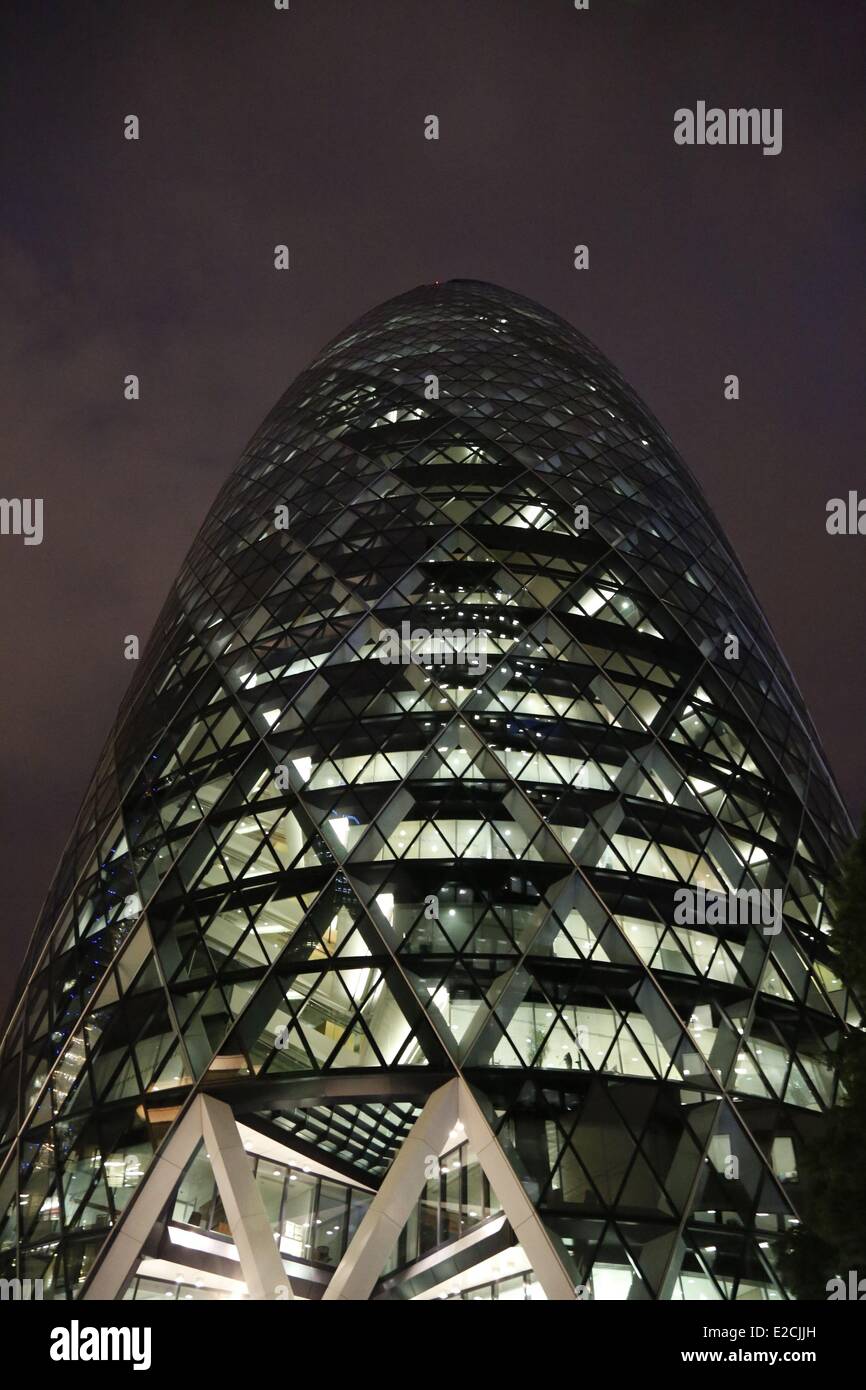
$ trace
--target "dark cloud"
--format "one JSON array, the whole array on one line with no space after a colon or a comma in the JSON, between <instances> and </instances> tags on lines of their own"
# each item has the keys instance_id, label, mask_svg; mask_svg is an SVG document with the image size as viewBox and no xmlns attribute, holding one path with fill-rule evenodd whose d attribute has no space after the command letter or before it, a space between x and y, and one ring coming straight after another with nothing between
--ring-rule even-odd
<instances>
[{"instance_id":1,"label":"dark cloud","mask_svg":"<svg viewBox=\"0 0 866 1390\"><path fill-rule=\"evenodd\" d=\"M582 13L565 0L377 0L294 0L287 14L265 1L121 3L5 6L2 90L3 225L0 401L4 494L45 498L45 541L39 548L0 538L0 628L4 654L0 759L5 805L0 870L4 891L3 984L8 985L131 669L122 659L122 636L148 632L189 542L247 438L291 378L328 338L366 308L419 282L456 276L490 279L537 299L569 319L604 349L656 412L701 482L744 563L801 685L848 803L859 813L865 784L863 611L866 539L825 536L824 503L862 482L866 424L861 377L866 345L863 280L865 15L859 3L818 6L808 0L674 0L630 6L596 0ZM697 101L784 108L784 152L675 147L673 110ZM282 277L271 268L274 243L291 246L293 269ZM741 376L742 400L724 403L720 383L728 371ZM138 144L122 140L122 118L134 111L143 125ZM125 373L141 375L142 401L122 402ZM572 270L571 247L590 244L590 272ZM425 114L441 117L439 143L422 139Z\"/></svg>"}]
</instances>

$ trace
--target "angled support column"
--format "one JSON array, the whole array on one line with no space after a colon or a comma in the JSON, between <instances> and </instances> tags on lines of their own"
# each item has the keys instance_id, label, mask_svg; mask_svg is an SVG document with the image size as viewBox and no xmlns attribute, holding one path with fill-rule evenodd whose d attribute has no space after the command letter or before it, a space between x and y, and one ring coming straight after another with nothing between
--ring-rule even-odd
<instances>
[{"instance_id":1,"label":"angled support column","mask_svg":"<svg viewBox=\"0 0 866 1390\"><path fill-rule=\"evenodd\" d=\"M323 1295L323 1300L368 1300L394 1245L416 1204L428 1175L428 1159L438 1158L458 1120L463 1123L467 1139L535 1273L547 1298L553 1301L579 1301L566 1252L543 1223L473 1091L462 1078L455 1078L432 1094L402 1146Z\"/></svg>"},{"instance_id":2,"label":"angled support column","mask_svg":"<svg viewBox=\"0 0 866 1390\"><path fill-rule=\"evenodd\" d=\"M275 1300L280 1289L290 1298L294 1296L277 1248L273 1232L232 1112L228 1105L204 1094L200 1099L202 1110L202 1133L231 1233L238 1251L241 1267L250 1297L255 1300Z\"/></svg>"},{"instance_id":3,"label":"angled support column","mask_svg":"<svg viewBox=\"0 0 866 1390\"><path fill-rule=\"evenodd\" d=\"M82 1295L84 1301L112 1301L118 1299L136 1265L146 1241L200 1140L204 1140L230 1229L239 1254L242 1274L251 1298L259 1300L294 1297L230 1106L207 1095L196 1096L162 1153L156 1159L109 1238L107 1247Z\"/></svg>"},{"instance_id":4,"label":"angled support column","mask_svg":"<svg viewBox=\"0 0 866 1390\"><path fill-rule=\"evenodd\" d=\"M455 1077L431 1095L398 1152L323 1295L323 1300L360 1301L368 1300L403 1227L408 1220L420 1196L428 1176L428 1160L439 1156L458 1120L458 1081Z\"/></svg>"},{"instance_id":5,"label":"angled support column","mask_svg":"<svg viewBox=\"0 0 866 1390\"><path fill-rule=\"evenodd\" d=\"M524 1250L548 1301L579 1301L566 1253L556 1238L546 1228L493 1130L481 1105L469 1085L461 1078L459 1082L459 1116L463 1123L468 1142L499 1201L517 1239Z\"/></svg>"},{"instance_id":6,"label":"angled support column","mask_svg":"<svg viewBox=\"0 0 866 1390\"><path fill-rule=\"evenodd\" d=\"M108 1239L107 1246L81 1296L83 1301L112 1301L119 1298L141 1254L142 1249L201 1137L200 1101L198 1096L192 1103L169 1140L165 1148L154 1161Z\"/></svg>"}]
</instances>

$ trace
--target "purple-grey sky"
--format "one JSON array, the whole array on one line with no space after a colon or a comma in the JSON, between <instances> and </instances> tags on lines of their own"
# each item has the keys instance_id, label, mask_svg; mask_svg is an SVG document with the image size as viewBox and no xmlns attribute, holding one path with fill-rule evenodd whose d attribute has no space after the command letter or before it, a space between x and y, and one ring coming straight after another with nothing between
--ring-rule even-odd
<instances>
[{"instance_id":1,"label":"purple-grey sky","mask_svg":"<svg viewBox=\"0 0 866 1390\"><path fill-rule=\"evenodd\" d=\"M0 535L0 638L3 647L0 997L5 997L131 669L121 650L124 634L147 635L188 546L245 442L280 393L325 341L369 307L420 282L459 276L492 280L542 302L596 341L658 416L697 477L742 560L801 686L852 814L866 802L866 738L864 734L866 537L826 535L826 500L866 485L864 232L866 228L866 11L859 0L594 0L580 13L570 0L293 0L287 13L268 0L6 3L0 21L0 158L2 165L0 392L3 497L44 497L46 534L40 547ZM674 111L697 104L783 108L783 150L774 158L753 147L679 147L673 142ZM142 124L138 143L123 139L123 117L134 112ZM123 401L123 377L141 376L141 401ZM292 270L274 271L273 246L290 246ZM724 401L723 377L738 373L742 399ZM590 246L590 269L573 269L574 244ZM439 116L440 140L424 140L424 116Z\"/></svg>"}]
</instances>

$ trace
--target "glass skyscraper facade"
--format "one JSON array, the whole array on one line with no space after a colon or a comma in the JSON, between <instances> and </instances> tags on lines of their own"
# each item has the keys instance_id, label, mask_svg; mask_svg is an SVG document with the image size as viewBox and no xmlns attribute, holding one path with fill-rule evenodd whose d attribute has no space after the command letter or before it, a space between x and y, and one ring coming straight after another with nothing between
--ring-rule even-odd
<instances>
[{"instance_id":1,"label":"glass skyscraper facade","mask_svg":"<svg viewBox=\"0 0 866 1390\"><path fill-rule=\"evenodd\" d=\"M570 1283L587 1299L783 1299L774 1254L797 1214L798 1154L836 1098L838 1040L854 1013L828 947L826 884L851 827L798 690L736 557L663 429L599 351L559 317L497 286L453 280L416 289L372 311L330 344L273 408L215 501L162 611L94 775L26 956L0 1055L0 1277L43 1279L46 1297L81 1298L144 1202L150 1174L198 1095L229 1105L294 1296L323 1297L433 1094L458 1077L485 1118L499 1170L460 1120L428 1162L408 1220L378 1263L371 1298L555 1298L532 1261L496 1172L509 1172ZM192 1151L116 1297L244 1298L237 1233L203 1142Z\"/></svg>"}]
</instances>

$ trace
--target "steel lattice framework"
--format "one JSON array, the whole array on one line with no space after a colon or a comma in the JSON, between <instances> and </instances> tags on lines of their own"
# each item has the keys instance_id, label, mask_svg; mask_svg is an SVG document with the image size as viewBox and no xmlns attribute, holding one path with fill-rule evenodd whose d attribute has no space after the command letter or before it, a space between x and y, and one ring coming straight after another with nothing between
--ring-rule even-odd
<instances>
[{"instance_id":1,"label":"steel lattice framework","mask_svg":"<svg viewBox=\"0 0 866 1390\"><path fill-rule=\"evenodd\" d=\"M851 828L795 684L736 558L665 432L601 354L564 321L515 294L474 281L422 286L372 311L325 349L270 412L218 497L173 587L101 758L26 957L0 1063L2 1273L43 1277L56 1296L76 1297L178 1115L199 1090L229 1101L236 1116L377 1185L429 1094L457 1074L472 1087L542 1223L593 1297L780 1297L772 1249L795 1215L797 1149L835 1097L834 1053L851 1006L832 966L824 885ZM773 933L756 923L678 925L673 896L679 888L781 891L785 918ZM382 633L410 627L482 632L485 660L476 666L380 660Z\"/></svg>"}]
</instances>

